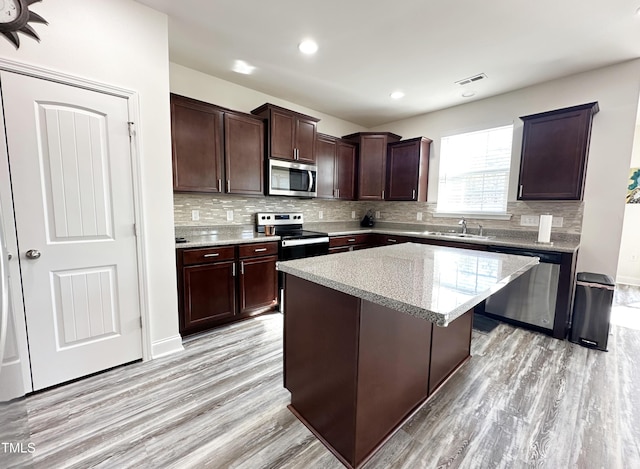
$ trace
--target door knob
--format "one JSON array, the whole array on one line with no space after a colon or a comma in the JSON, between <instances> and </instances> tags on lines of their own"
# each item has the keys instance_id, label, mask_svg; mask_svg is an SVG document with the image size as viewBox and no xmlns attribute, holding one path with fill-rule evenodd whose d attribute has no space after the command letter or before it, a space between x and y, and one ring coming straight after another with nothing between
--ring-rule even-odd
<instances>
[{"instance_id":1,"label":"door knob","mask_svg":"<svg viewBox=\"0 0 640 469\"><path fill-rule=\"evenodd\" d=\"M41 257L41 255L40 251L31 249L33 250L28 250L26 253L26 257L29 259L37 259Z\"/></svg>"},{"instance_id":2,"label":"door knob","mask_svg":"<svg viewBox=\"0 0 640 469\"><path fill-rule=\"evenodd\" d=\"M13 256L11 255L13 254L9 253L7 254L8 260L11 260Z\"/></svg>"}]
</instances>

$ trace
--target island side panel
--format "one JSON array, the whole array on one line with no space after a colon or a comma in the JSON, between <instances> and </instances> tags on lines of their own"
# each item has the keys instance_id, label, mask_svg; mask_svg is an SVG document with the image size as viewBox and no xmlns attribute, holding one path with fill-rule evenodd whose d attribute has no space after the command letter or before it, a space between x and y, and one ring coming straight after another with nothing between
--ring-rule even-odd
<instances>
[{"instance_id":1,"label":"island side panel","mask_svg":"<svg viewBox=\"0 0 640 469\"><path fill-rule=\"evenodd\" d=\"M324 440L348 462L354 461L357 363L360 300L354 297L287 274L285 281L285 331L284 344L286 387L291 391L291 406Z\"/></svg>"},{"instance_id":2,"label":"island side panel","mask_svg":"<svg viewBox=\"0 0 640 469\"><path fill-rule=\"evenodd\" d=\"M360 465L378 446L416 407L428 398L429 368L432 330L433 324L428 321L363 300L361 304L356 426L356 452L355 466Z\"/></svg>"},{"instance_id":3,"label":"island side panel","mask_svg":"<svg viewBox=\"0 0 640 469\"><path fill-rule=\"evenodd\" d=\"M450 375L463 363L470 357L470 348L472 332L473 308L453 321L446 327L433 326L431 346L431 366L429 380L429 393L432 394L446 379Z\"/></svg>"}]
</instances>

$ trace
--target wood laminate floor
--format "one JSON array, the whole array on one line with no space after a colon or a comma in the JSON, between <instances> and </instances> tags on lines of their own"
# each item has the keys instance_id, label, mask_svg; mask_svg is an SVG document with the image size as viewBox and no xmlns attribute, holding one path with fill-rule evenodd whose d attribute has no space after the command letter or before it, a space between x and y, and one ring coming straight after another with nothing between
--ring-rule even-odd
<instances>
[{"instance_id":1,"label":"wood laminate floor","mask_svg":"<svg viewBox=\"0 0 640 469\"><path fill-rule=\"evenodd\" d=\"M186 352L149 362L130 365L26 398L35 468L247 468L338 468L343 467L286 408L290 398L282 383L282 315L274 314L231 325L185 342ZM599 352L501 323L496 329L486 334L474 331L471 361L366 464L366 469L407 468L638 468L640 463L640 330L614 324L609 341L609 352ZM628 295L616 295L627 315L640 315L640 299L631 288Z\"/></svg>"}]
</instances>

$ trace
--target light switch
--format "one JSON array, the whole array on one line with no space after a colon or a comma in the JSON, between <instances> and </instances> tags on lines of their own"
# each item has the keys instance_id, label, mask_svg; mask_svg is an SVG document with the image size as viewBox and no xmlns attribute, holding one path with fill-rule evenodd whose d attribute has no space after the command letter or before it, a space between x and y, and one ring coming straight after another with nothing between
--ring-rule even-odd
<instances>
[{"instance_id":1,"label":"light switch","mask_svg":"<svg viewBox=\"0 0 640 469\"><path fill-rule=\"evenodd\" d=\"M417 221L422 221L423 217L423 216L422 212L418 212L417 215Z\"/></svg>"},{"instance_id":2,"label":"light switch","mask_svg":"<svg viewBox=\"0 0 640 469\"><path fill-rule=\"evenodd\" d=\"M193 210L192 209L191 214L192 221L198 221L199 219L199 210Z\"/></svg>"},{"instance_id":3,"label":"light switch","mask_svg":"<svg viewBox=\"0 0 640 469\"><path fill-rule=\"evenodd\" d=\"M227 221L233 221L234 217L234 213L233 210L227 210L226 215L227 213Z\"/></svg>"},{"instance_id":4,"label":"light switch","mask_svg":"<svg viewBox=\"0 0 640 469\"><path fill-rule=\"evenodd\" d=\"M354 219L356 218L356 213L357 212L353 211L351 213L351 218Z\"/></svg>"},{"instance_id":5,"label":"light switch","mask_svg":"<svg viewBox=\"0 0 640 469\"><path fill-rule=\"evenodd\" d=\"M318 217L319 219L323 219L323 211L319 211L318 213Z\"/></svg>"}]
</instances>

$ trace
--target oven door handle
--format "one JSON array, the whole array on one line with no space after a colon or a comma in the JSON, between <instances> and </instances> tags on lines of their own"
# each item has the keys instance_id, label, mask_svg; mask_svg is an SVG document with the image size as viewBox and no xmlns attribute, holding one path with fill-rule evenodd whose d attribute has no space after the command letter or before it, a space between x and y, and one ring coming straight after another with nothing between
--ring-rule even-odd
<instances>
[{"instance_id":1,"label":"oven door handle","mask_svg":"<svg viewBox=\"0 0 640 469\"><path fill-rule=\"evenodd\" d=\"M328 236L324 237L320 237L301 239L285 240L281 240L281 244L283 248L290 247L309 245L318 244L329 243L329 237Z\"/></svg>"}]
</instances>

